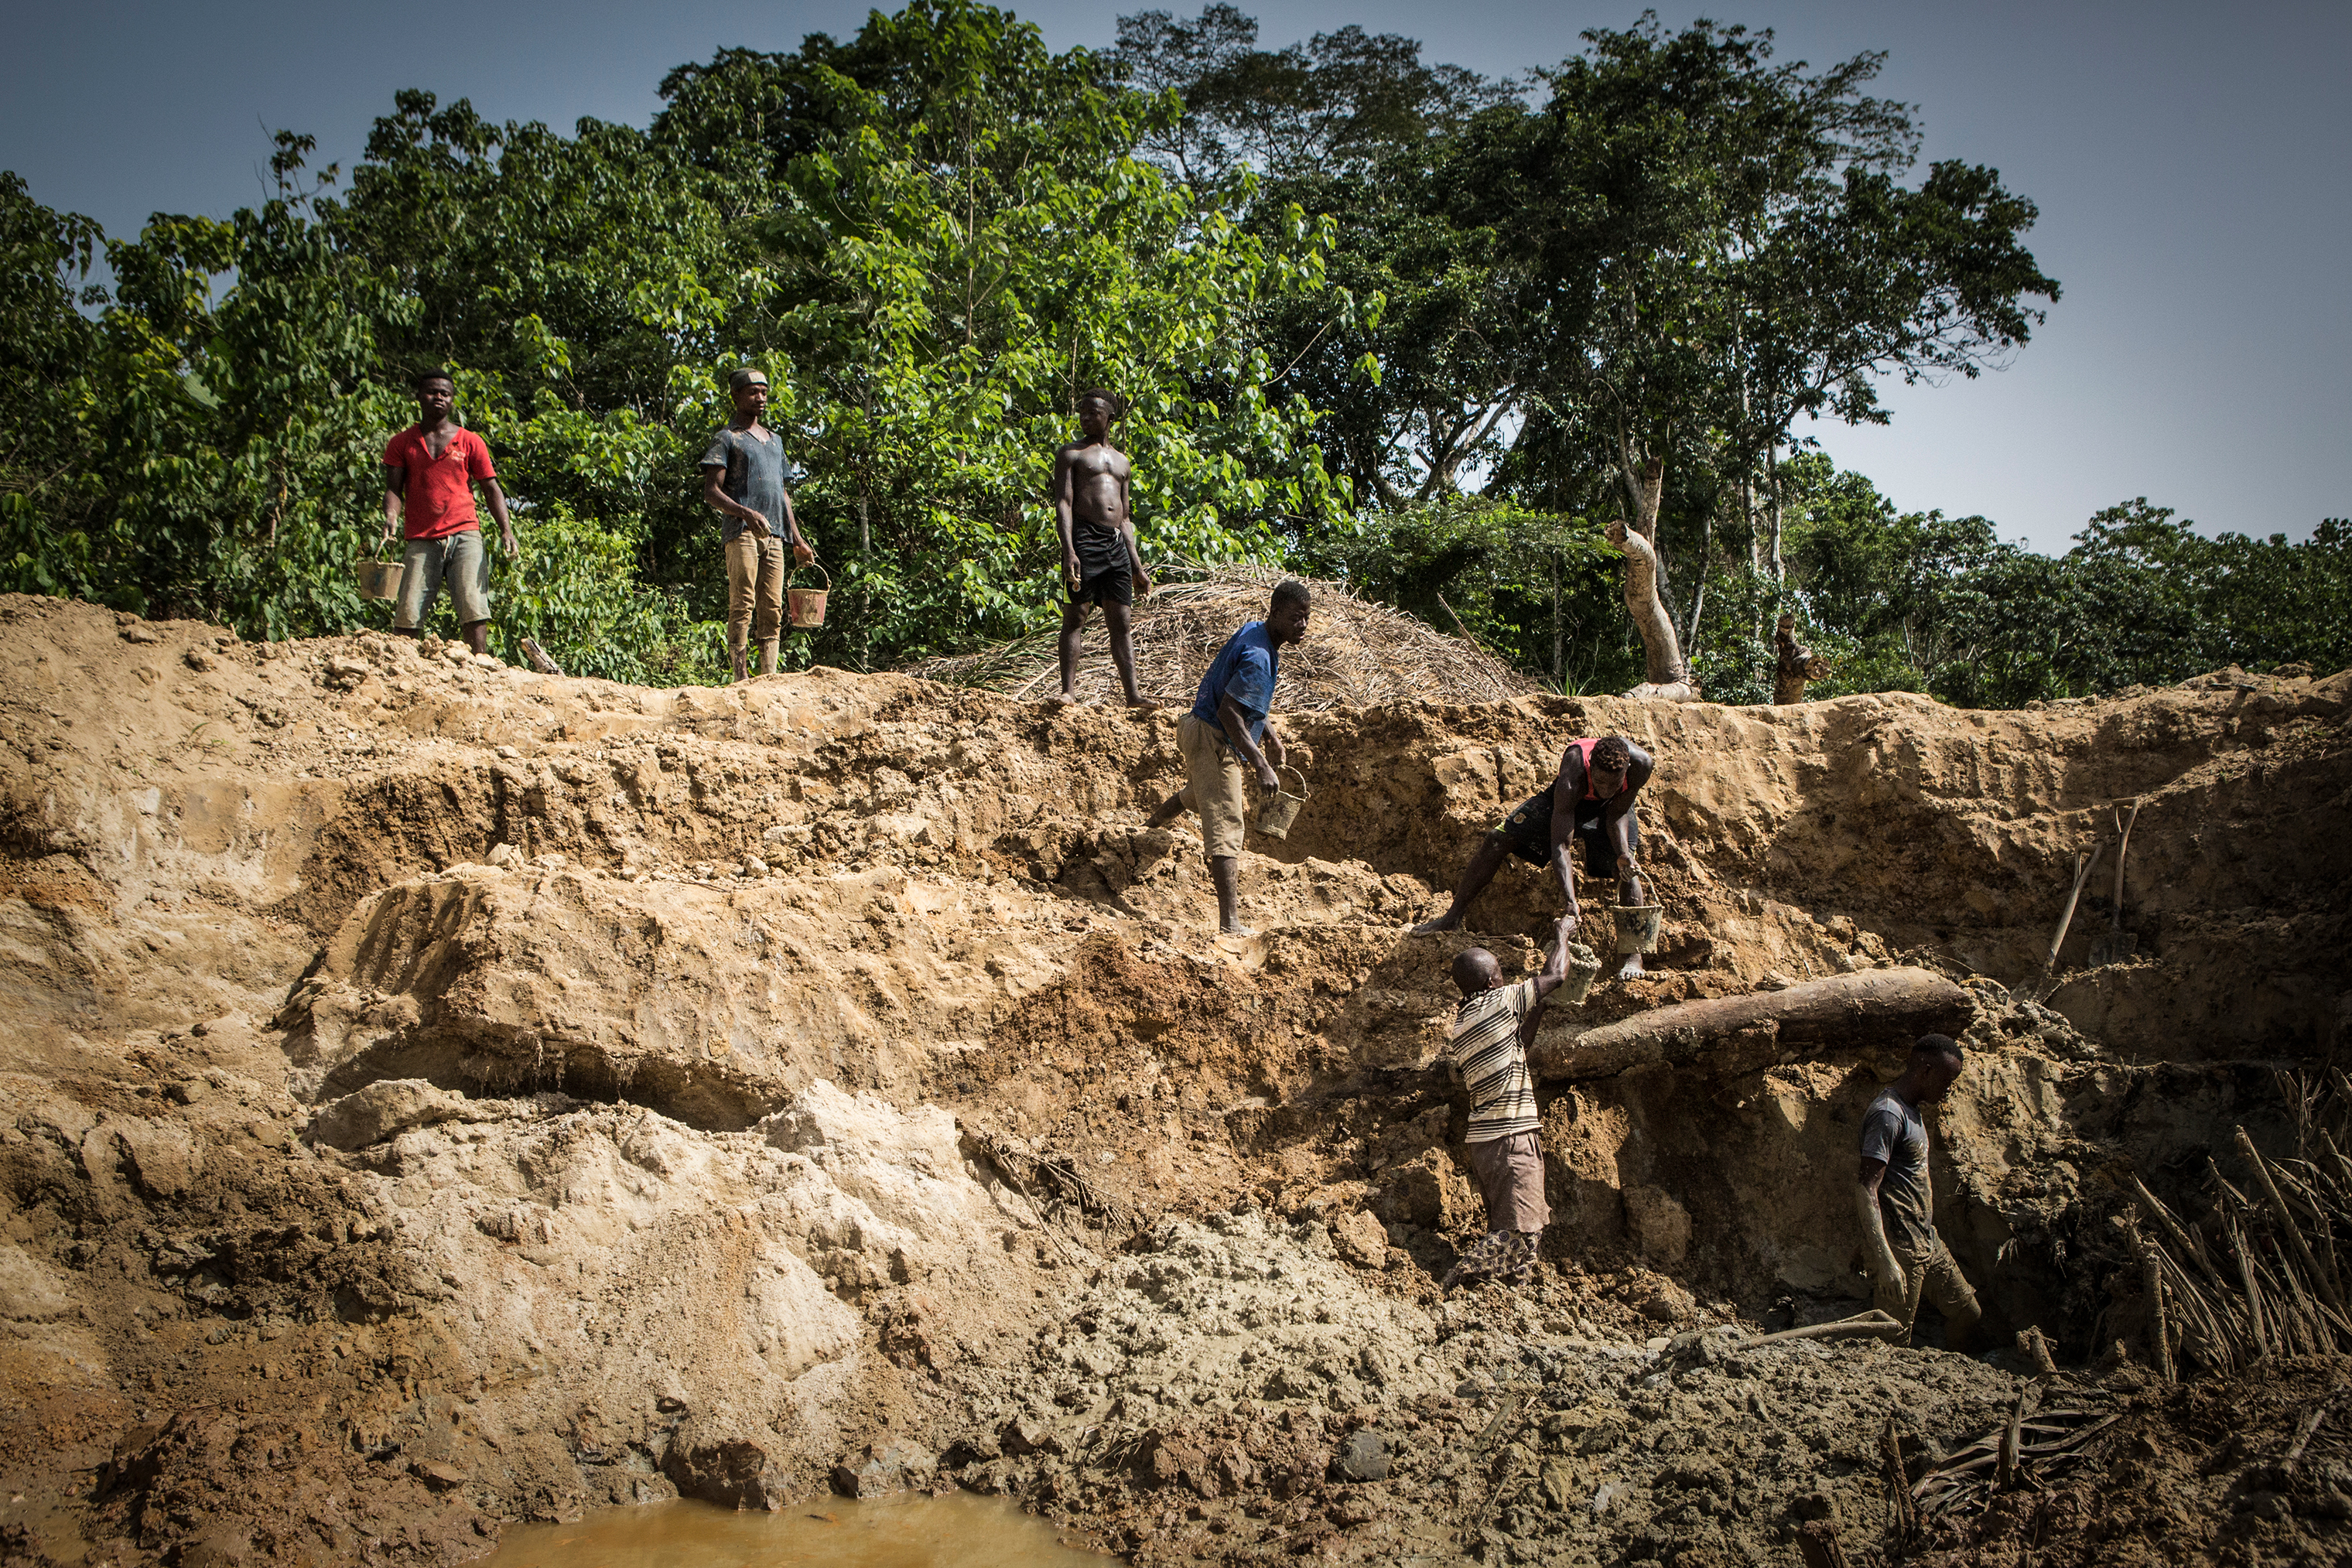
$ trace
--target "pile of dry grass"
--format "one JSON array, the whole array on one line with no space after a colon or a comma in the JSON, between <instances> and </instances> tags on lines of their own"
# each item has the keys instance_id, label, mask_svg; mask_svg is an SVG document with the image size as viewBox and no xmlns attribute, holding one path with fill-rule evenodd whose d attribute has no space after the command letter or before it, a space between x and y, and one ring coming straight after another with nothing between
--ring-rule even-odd
<instances>
[{"instance_id":1,"label":"pile of dry grass","mask_svg":"<svg viewBox=\"0 0 2352 1568\"><path fill-rule=\"evenodd\" d=\"M1342 584L1311 580L1313 618L1307 642L1284 653L1278 710L1297 713L1416 699L1459 703L1503 700L1542 688L1465 639L1445 635L1411 616L1358 598ZM1223 566L1205 570L1200 580L1165 584L1134 607L1131 632L1139 690L1165 701L1188 706L1211 661L1240 625L1265 615L1269 591L1282 573L1261 568ZM987 689L1019 698L1045 698L1058 690L1057 633L1049 630L973 653L923 662L903 672L950 685ZM1079 700L1116 704L1122 698L1101 615L1096 614L1085 632L1076 688Z\"/></svg>"}]
</instances>

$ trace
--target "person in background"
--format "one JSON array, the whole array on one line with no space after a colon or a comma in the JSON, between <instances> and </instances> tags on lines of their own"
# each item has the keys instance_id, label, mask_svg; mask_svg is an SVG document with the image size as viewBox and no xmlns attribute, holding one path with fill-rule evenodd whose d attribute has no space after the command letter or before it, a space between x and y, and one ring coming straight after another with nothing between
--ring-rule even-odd
<instances>
[{"instance_id":1,"label":"person in background","mask_svg":"<svg viewBox=\"0 0 2352 1568\"><path fill-rule=\"evenodd\" d=\"M1138 691L1130 632L1131 608L1137 594L1150 595L1153 583L1140 558L1131 516L1129 460L1110 442L1109 428L1119 412L1118 399L1098 387L1082 394L1077 404L1082 440L1057 450L1054 485L1056 524L1063 552L1063 579L1067 597L1059 637L1060 702L1073 702L1081 632L1093 605L1102 606L1114 664L1128 707L1147 711L1160 705Z\"/></svg>"},{"instance_id":2,"label":"person in background","mask_svg":"<svg viewBox=\"0 0 2352 1568\"><path fill-rule=\"evenodd\" d=\"M1219 908L1220 931L1232 936L1255 934L1240 923L1237 908L1237 864L1246 828L1246 778L1253 777L1269 793L1279 789L1276 768L1284 763L1284 745L1269 716L1279 670L1280 648L1304 641L1310 618L1310 592L1304 583L1286 578L1275 586L1266 620L1246 623L1227 641L1201 681L1192 707L1179 722L1176 737L1186 764L1188 784L1156 809L1147 825L1161 827L1187 810L1197 810Z\"/></svg>"},{"instance_id":3,"label":"person in background","mask_svg":"<svg viewBox=\"0 0 2352 1568\"><path fill-rule=\"evenodd\" d=\"M1923 1299L1933 1302L1945 1316L1945 1349L1961 1350L1982 1315L1976 1296L1933 1227L1928 1135L1919 1107L1940 1101L1961 1074L1966 1058L1961 1045L1941 1034L1926 1034L1916 1040L1906 1071L1872 1101L1864 1117L1855 1200L1879 1306L1904 1323L1906 1343Z\"/></svg>"},{"instance_id":4,"label":"person in background","mask_svg":"<svg viewBox=\"0 0 2352 1568\"><path fill-rule=\"evenodd\" d=\"M784 544L788 538L795 565L806 566L815 559L803 537L784 483L785 465L781 437L761 422L771 393L766 372L748 366L733 371L729 382L735 412L730 423L716 433L701 461L705 501L723 517L723 545L730 591L728 641L736 682L750 679L748 641L758 640L761 674L776 673L784 596Z\"/></svg>"},{"instance_id":5,"label":"person in background","mask_svg":"<svg viewBox=\"0 0 2352 1568\"><path fill-rule=\"evenodd\" d=\"M478 654L486 653L490 612L488 557L483 545L473 486L478 483L501 531L502 550L510 560L520 549L487 444L456 421L454 381L446 371L436 370L421 374L414 383L420 411L417 423L392 437L383 454L383 544L390 545L399 528L404 538L404 568L393 631L401 635L421 637L424 620L445 584L467 645Z\"/></svg>"}]
</instances>

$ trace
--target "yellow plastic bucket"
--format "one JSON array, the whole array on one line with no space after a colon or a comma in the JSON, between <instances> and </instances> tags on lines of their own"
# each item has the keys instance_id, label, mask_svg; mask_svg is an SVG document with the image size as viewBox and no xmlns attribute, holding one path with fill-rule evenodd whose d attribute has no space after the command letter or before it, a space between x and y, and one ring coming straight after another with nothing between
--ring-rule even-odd
<instances>
[{"instance_id":1,"label":"yellow plastic bucket","mask_svg":"<svg viewBox=\"0 0 2352 1568\"><path fill-rule=\"evenodd\" d=\"M362 598L376 601L390 601L398 598L404 573L404 562L397 561L362 560L352 563L358 589Z\"/></svg>"},{"instance_id":2,"label":"yellow plastic bucket","mask_svg":"<svg viewBox=\"0 0 2352 1568\"><path fill-rule=\"evenodd\" d=\"M1300 810L1308 799L1307 789L1304 776L1297 769L1286 765L1278 770L1298 779L1301 790L1294 795L1279 789L1263 809L1258 824L1260 832L1277 840L1285 840Z\"/></svg>"},{"instance_id":3,"label":"yellow plastic bucket","mask_svg":"<svg viewBox=\"0 0 2352 1568\"><path fill-rule=\"evenodd\" d=\"M814 589L799 589L791 586L792 573L788 572L786 581L789 624L795 629L814 629L824 625L829 585L829 573L819 564L814 567L824 579L824 586Z\"/></svg>"}]
</instances>

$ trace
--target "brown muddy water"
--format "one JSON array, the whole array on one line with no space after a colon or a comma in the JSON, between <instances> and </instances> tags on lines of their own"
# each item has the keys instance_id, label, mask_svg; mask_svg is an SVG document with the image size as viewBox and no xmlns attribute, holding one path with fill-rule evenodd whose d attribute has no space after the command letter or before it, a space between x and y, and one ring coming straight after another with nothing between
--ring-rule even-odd
<instances>
[{"instance_id":1,"label":"brown muddy water","mask_svg":"<svg viewBox=\"0 0 2352 1568\"><path fill-rule=\"evenodd\" d=\"M936 1498L917 1493L859 1502L824 1497L775 1512L734 1511L702 1502L680 1501L593 1511L576 1524L509 1526L495 1552L477 1561L478 1568L788 1568L822 1563L830 1568L1102 1568L1114 1560L1061 1544L1055 1528L1008 1501L960 1493Z\"/></svg>"}]
</instances>

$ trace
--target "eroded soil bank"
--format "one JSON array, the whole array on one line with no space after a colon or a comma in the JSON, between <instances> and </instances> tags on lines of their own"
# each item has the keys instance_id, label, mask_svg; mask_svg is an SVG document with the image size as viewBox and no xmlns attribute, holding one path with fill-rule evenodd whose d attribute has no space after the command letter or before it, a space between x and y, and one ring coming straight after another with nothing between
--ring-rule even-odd
<instances>
[{"instance_id":1,"label":"eroded soil bank","mask_svg":"<svg viewBox=\"0 0 2352 1568\"><path fill-rule=\"evenodd\" d=\"M2119 1224L2135 1173L2171 1203L2233 1173L2233 1128L2272 1151L2287 1127L2276 1071L2330 1063L2347 1031L2352 681L2238 676L2023 714L1957 713L1904 695L1746 710L1553 698L1336 712L1293 724L1317 796L1287 841L1254 841L1242 882L1258 938L1218 941L1193 838L1141 827L1179 774L1172 724L821 671L725 690L653 691L530 674L381 636L254 647L208 627L0 599L0 987L5 987L0 1459L8 1556L68 1563L451 1563L489 1549L505 1523L682 1494L746 1506L914 1484L1004 1494L1137 1559L1780 1563L1830 1538L1849 1559L2025 1549L2116 1561L2302 1561L2343 1551L2352 1479L2329 1421L2290 1474L2245 1420L2298 1421L2345 1374L2335 1363L2269 1361L2242 1384L2168 1384L2146 1368L2147 1302ZM1861 1307L1848 1195L1859 1116L1904 1043L1813 1056L1763 1040L1665 1068L1549 1083L1542 1099L1554 1224L1538 1288L1438 1297L1433 1283L1477 1225L1454 1087L1433 1071L1455 939L1411 939L1485 826L1542 781L1566 737L1620 728L1661 758L1642 822L1667 922L1652 976L1603 988L1559 1030L1900 961L1949 974L1975 1000L1970 1071L1937 1120L1939 1226L1987 1302L1994 1343L2039 1326L2067 1367L2033 1444L2118 1418L1983 1508L1903 1520L1895 1499L2014 1411L2021 1367L1923 1348L1738 1341ZM2104 873L2085 896L2046 1007L2009 998L2039 966L2074 864L2137 799L2118 964L2085 966L2117 918ZM1536 876L1510 867L1472 915L1476 937L1524 969L1548 904Z\"/></svg>"}]
</instances>

